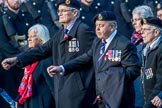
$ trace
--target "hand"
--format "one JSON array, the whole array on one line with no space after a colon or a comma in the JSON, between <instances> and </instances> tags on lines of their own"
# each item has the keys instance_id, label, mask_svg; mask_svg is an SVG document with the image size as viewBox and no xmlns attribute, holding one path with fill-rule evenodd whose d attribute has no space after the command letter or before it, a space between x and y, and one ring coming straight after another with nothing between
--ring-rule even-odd
<instances>
[{"instance_id":1,"label":"hand","mask_svg":"<svg viewBox=\"0 0 162 108\"><path fill-rule=\"evenodd\" d=\"M6 70L8 70L12 67L15 66L18 61L17 62L17 57L11 57L13 58L8 58L3 60L1 63L2 67Z\"/></svg>"},{"instance_id":2,"label":"hand","mask_svg":"<svg viewBox=\"0 0 162 108\"><path fill-rule=\"evenodd\" d=\"M50 77L54 77L55 75L60 73L62 70L60 66L54 66L52 65L48 67L47 70L48 73Z\"/></svg>"},{"instance_id":3,"label":"hand","mask_svg":"<svg viewBox=\"0 0 162 108\"><path fill-rule=\"evenodd\" d=\"M158 106L157 107L162 105L162 100L157 96L155 96L151 101L154 106Z\"/></svg>"}]
</instances>

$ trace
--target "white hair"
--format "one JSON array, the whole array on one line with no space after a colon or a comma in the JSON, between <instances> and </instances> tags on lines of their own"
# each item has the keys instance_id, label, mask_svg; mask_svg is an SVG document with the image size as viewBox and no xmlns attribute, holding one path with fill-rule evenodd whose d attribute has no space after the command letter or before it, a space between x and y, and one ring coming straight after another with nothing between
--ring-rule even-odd
<instances>
[{"instance_id":1,"label":"white hair","mask_svg":"<svg viewBox=\"0 0 162 108\"><path fill-rule=\"evenodd\" d=\"M132 14L139 14L140 17L143 18L153 17L154 16L152 10L149 6L143 5L141 6L139 6L135 8L134 9L132 12Z\"/></svg>"},{"instance_id":2,"label":"white hair","mask_svg":"<svg viewBox=\"0 0 162 108\"><path fill-rule=\"evenodd\" d=\"M39 39L40 38L43 42L44 43L50 39L49 31L48 31L47 27L41 24L35 24L37 25L33 25L33 26L29 28L28 33L33 30L35 31L37 32L35 32Z\"/></svg>"}]
</instances>

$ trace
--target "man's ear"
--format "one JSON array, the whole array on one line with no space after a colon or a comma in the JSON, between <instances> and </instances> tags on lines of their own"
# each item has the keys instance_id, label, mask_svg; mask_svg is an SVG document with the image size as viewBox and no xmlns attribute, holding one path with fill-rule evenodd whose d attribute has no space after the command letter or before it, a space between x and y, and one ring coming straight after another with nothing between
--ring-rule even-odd
<instances>
[{"instance_id":1,"label":"man's ear","mask_svg":"<svg viewBox=\"0 0 162 108\"><path fill-rule=\"evenodd\" d=\"M160 29L155 29L155 36L159 36L161 32Z\"/></svg>"}]
</instances>

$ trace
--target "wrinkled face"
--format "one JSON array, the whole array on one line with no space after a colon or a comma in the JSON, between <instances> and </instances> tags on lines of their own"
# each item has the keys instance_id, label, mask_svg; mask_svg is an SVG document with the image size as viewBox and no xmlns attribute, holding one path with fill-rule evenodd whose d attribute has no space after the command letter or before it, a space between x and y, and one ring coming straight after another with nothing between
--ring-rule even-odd
<instances>
[{"instance_id":1,"label":"wrinkled face","mask_svg":"<svg viewBox=\"0 0 162 108\"><path fill-rule=\"evenodd\" d=\"M141 22L142 18L138 15L140 14L136 14L136 13L132 15L132 24L136 32L140 33L142 27Z\"/></svg>"},{"instance_id":2,"label":"wrinkled face","mask_svg":"<svg viewBox=\"0 0 162 108\"><path fill-rule=\"evenodd\" d=\"M59 22L63 24L64 26L68 25L72 22L74 21L77 16L77 14L76 10L70 7L63 5L59 5L58 10Z\"/></svg>"},{"instance_id":3,"label":"wrinkled face","mask_svg":"<svg viewBox=\"0 0 162 108\"><path fill-rule=\"evenodd\" d=\"M80 0L82 3L88 6L89 6L95 1L93 0Z\"/></svg>"},{"instance_id":4,"label":"wrinkled face","mask_svg":"<svg viewBox=\"0 0 162 108\"><path fill-rule=\"evenodd\" d=\"M29 48L33 48L37 46L42 44L42 41L37 34L37 30L34 30L34 29L28 32L28 46Z\"/></svg>"},{"instance_id":5,"label":"wrinkled face","mask_svg":"<svg viewBox=\"0 0 162 108\"><path fill-rule=\"evenodd\" d=\"M96 20L95 24L96 28L96 34L98 38L103 39L107 39L112 33L115 29L115 24L109 21L102 21Z\"/></svg>"},{"instance_id":6,"label":"wrinkled face","mask_svg":"<svg viewBox=\"0 0 162 108\"><path fill-rule=\"evenodd\" d=\"M159 30L158 29L154 29L153 26L146 24L145 23L142 27L141 34L142 32L143 42L149 45L159 36Z\"/></svg>"},{"instance_id":7,"label":"wrinkled face","mask_svg":"<svg viewBox=\"0 0 162 108\"><path fill-rule=\"evenodd\" d=\"M157 12L157 17L162 20L162 9L158 11Z\"/></svg>"},{"instance_id":8,"label":"wrinkled face","mask_svg":"<svg viewBox=\"0 0 162 108\"><path fill-rule=\"evenodd\" d=\"M14 10L18 10L19 9L21 4L21 0L7 0L8 7L9 7Z\"/></svg>"}]
</instances>

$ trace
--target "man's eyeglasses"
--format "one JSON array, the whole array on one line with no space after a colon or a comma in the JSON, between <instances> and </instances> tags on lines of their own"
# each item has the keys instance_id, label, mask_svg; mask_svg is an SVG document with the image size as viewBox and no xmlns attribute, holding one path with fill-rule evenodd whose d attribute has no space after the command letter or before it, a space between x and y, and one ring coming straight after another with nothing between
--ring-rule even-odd
<instances>
[{"instance_id":1,"label":"man's eyeglasses","mask_svg":"<svg viewBox=\"0 0 162 108\"><path fill-rule=\"evenodd\" d=\"M153 29L149 28L142 28L141 31L144 32L151 32L157 28L151 28Z\"/></svg>"},{"instance_id":2,"label":"man's eyeglasses","mask_svg":"<svg viewBox=\"0 0 162 108\"><path fill-rule=\"evenodd\" d=\"M75 9L71 9L67 10L63 9L62 10L58 10L57 13L65 13L69 11L73 11Z\"/></svg>"}]
</instances>

